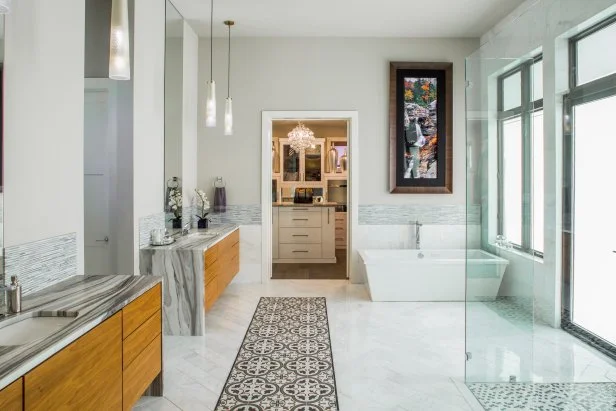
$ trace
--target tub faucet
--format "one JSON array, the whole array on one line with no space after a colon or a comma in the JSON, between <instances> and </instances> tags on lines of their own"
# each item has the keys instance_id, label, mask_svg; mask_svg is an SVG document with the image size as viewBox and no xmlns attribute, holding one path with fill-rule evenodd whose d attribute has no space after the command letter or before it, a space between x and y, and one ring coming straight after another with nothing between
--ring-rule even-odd
<instances>
[{"instance_id":1,"label":"tub faucet","mask_svg":"<svg viewBox=\"0 0 616 411\"><path fill-rule=\"evenodd\" d=\"M421 228L423 224L420 223L419 220L416 220L415 223L415 232L416 248L417 250L421 249L421 235L420 237L421 232Z\"/></svg>"}]
</instances>

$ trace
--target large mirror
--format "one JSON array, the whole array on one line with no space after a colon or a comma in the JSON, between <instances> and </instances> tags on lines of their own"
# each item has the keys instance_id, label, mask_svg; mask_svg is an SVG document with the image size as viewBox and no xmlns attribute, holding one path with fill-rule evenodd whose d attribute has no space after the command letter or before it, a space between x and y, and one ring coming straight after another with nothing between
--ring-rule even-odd
<instances>
[{"instance_id":1,"label":"large mirror","mask_svg":"<svg viewBox=\"0 0 616 411\"><path fill-rule=\"evenodd\" d=\"M182 193L182 137L183 131L182 127L183 83L183 18L171 2L166 0L166 32L165 55L165 179L165 210L168 215L167 221L176 228L181 225L182 207L181 201Z\"/></svg>"},{"instance_id":2,"label":"large mirror","mask_svg":"<svg viewBox=\"0 0 616 411\"><path fill-rule=\"evenodd\" d=\"M4 277L4 224L3 216L4 204L4 163L3 156L4 138L3 134L4 126L4 98L3 100L4 92L3 81L4 77L3 73L4 55L4 28L5 22L4 15L0 15L0 285L2 285L2 280Z\"/></svg>"}]
</instances>

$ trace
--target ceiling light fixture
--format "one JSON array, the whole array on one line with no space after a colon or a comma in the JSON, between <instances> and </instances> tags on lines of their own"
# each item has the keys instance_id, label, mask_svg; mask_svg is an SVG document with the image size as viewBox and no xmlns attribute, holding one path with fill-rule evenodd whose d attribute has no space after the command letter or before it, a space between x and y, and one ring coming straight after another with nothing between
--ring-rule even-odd
<instances>
[{"instance_id":1,"label":"ceiling light fixture","mask_svg":"<svg viewBox=\"0 0 616 411\"><path fill-rule=\"evenodd\" d=\"M0 14L9 14L11 11L11 6L12 0L0 0Z\"/></svg>"},{"instance_id":2,"label":"ceiling light fixture","mask_svg":"<svg viewBox=\"0 0 616 411\"><path fill-rule=\"evenodd\" d=\"M112 0L111 16L110 37L109 72L109 78L115 80L130 80L131 75L130 56L130 41L129 28L128 7L127 0Z\"/></svg>"},{"instance_id":3,"label":"ceiling light fixture","mask_svg":"<svg viewBox=\"0 0 616 411\"><path fill-rule=\"evenodd\" d=\"M207 84L206 109L206 119L205 123L206 127L216 127L216 96L215 83L213 79L213 22L214 4L214 0L211 0L210 39L210 80Z\"/></svg>"},{"instance_id":4,"label":"ceiling light fixture","mask_svg":"<svg viewBox=\"0 0 616 411\"><path fill-rule=\"evenodd\" d=\"M228 90L227 97L225 103L224 131L224 135L233 135L233 123L232 102L232 98L230 97L231 69L231 28L235 23L231 20L227 20L223 22L228 28Z\"/></svg>"},{"instance_id":5,"label":"ceiling light fixture","mask_svg":"<svg viewBox=\"0 0 616 411\"><path fill-rule=\"evenodd\" d=\"M291 150L297 153L300 153L300 151L310 147L314 147L316 142L314 136L314 132L308 128L300 121L299 121L297 126L288 134L289 141L291 148Z\"/></svg>"}]
</instances>

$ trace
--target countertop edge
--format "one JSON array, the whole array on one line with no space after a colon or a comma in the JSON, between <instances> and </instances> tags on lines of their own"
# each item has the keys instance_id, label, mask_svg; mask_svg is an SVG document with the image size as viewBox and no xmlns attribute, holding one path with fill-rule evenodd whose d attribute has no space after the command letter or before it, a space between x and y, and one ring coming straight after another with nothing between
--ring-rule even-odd
<instances>
[{"instance_id":1,"label":"countertop edge","mask_svg":"<svg viewBox=\"0 0 616 411\"><path fill-rule=\"evenodd\" d=\"M156 252L193 252L195 251L204 252L211 248L226 238L241 227L237 224L229 224L219 228L222 230L220 235L205 241L203 243L192 246L188 245L178 247L176 243L166 246L155 246L149 245L140 249L139 252L149 252L147 253Z\"/></svg>"},{"instance_id":2,"label":"countertop edge","mask_svg":"<svg viewBox=\"0 0 616 411\"><path fill-rule=\"evenodd\" d=\"M4 375L5 370L0 370L0 374L4 374L0 378L0 391L12 383L22 377L84 335L109 318L116 314L129 304L162 282L162 277L150 276L146 276L150 280L148 284L132 292L124 299L103 312L90 319L84 324L64 337L38 352L32 357L24 360L22 364L13 368ZM50 336L45 339L33 342L31 348L35 348L37 344L43 344ZM120 291L120 293L129 291ZM19 356L19 353L15 355Z\"/></svg>"}]
</instances>

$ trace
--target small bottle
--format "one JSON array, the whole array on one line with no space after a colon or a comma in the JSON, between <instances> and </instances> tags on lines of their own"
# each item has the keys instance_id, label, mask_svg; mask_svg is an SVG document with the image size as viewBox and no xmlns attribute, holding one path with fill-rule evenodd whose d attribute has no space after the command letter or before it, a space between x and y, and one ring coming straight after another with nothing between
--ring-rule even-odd
<instances>
[{"instance_id":1,"label":"small bottle","mask_svg":"<svg viewBox=\"0 0 616 411\"><path fill-rule=\"evenodd\" d=\"M11 284L7 288L7 293L6 291L7 299L7 308L9 313L17 313L21 312L22 287L18 282L17 276L11 276Z\"/></svg>"}]
</instances>

